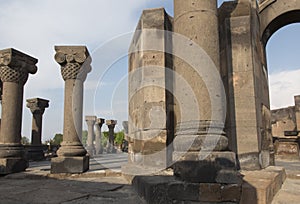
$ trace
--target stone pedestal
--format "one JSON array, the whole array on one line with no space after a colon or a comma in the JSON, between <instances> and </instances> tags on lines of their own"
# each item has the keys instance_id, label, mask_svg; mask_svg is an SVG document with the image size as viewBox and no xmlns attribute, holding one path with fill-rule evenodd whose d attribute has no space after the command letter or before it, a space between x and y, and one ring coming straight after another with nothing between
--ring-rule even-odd
<instances>
[{"instance_id":1,"label":"stone pedestal","mask_svg":"<svg viewBox=\"0 0 300 204\"><path fill-rule=\"evenodd\" d=\"M28 78L28 73L33 74L37 72L36 64L38 60L18 51L14 49L6 49L0 51L0 76L3 84L2 97L2 114L1 121L0 144L0 174L5 174L23 171L28 167L28 163L25 157L25 153L24 148L21 144L21 131L22 119L23 97L23 87Z\"/></svg>"},{"instance_id":2,"label":"stone pedestal","mask_svg":"<svg viewBox=\"0 0 300 204\"><path fill-rule=\"evenodd\" d=\"M87 171L89 168L89 157L80 140L82 133L82 113L83 91L83 83L86 79L87 73L91 71L90 65L91 61L88 50L85 46L55 46L56 54L55 59L61 66L61 73L65 83L64 106L64 120L63 141L57 153L58 157L51 159L51 173L81 173Z\"/></svg>"},{"instance_id":3,"label":"stone pedestal","mask_svg":"<svg viewBox=\"0 0 300 204\"><path fill-rule=\"evenodd\" d=\"M98 118L96 121L95 127L96 129L95 133L96 133L95 143L96 155L102 154L103 153L102 138L102 134L101 130L102 126L105 122L105 119L101 118Z\"/></svg>"},{"instance_id":4,"label":"stone pedestal","mask_svg":"<svg viewBox=\"0 0 300 204\"><path fill-rule=\"evenodd\" d=\"M117 123L117 121L115 120L106 120L106 125L107 125L109 130L108 137L107 149L107 153L116 153L116 148L114 146L114 139L115 141L114 130L115 126Z\"/></svg>"},{"instance_id":5,"label":"stone pedestal","mask_svg":"<svg viewBox=\"0 0 300 204\"><path fill-rule=\"evenodd\" d=\"M94 137L95 139L94 127L97 117L95 116L87 116L86 115L85 120L88 126L87 144L87 145L86 149L89 155L92 156L95 154Z\"/></svg>"},{"instance_id":6,"label":"stone pedestal","mask_svg":"<svg viewBox=\"0 0 300 204\"><path fill-rule=\"evenodd\" d=\"M45 159L44 158L44 147L42 144L42 119L45 109L45 108L49 107L49 100L47 100L39 98L35 98L31 99L27 99L27 106L33 114L32 123L31 144L28 149L28 155L27 155L29 160L36 160L36 161Z\"/></svg>"}]
</instances>

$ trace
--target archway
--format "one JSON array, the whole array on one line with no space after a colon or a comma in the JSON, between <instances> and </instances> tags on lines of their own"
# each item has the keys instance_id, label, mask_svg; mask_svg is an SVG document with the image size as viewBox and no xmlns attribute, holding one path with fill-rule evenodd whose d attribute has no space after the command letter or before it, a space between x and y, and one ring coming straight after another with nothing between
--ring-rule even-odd
<instances>
[{"instance_id":1,"label":"archway","mask_svg":"<svg viewBox=\"0 0 300 204\"><path fill-rule=\"evenodd\" d=\"M264 51L264 57L263 62L270 75L270 62L267 58L268 47L268 43L272 36L276 36L278 32L277 31L286 29L292 25L290 24L299 23L300 21L300 1L294 0L276 0L266 0L260 2L259 13L260 11L260 34L262 44ZM295 147L293 146L298 146L297 143L292 144L291 140L287 143L285 136L289 132L293 132L297 133L297 126L296 111L295 107L288 107L290 108L279 109L275 111L272 111L272 128L273 138L275 135L278 140L275 144L275 152L278 151L279 143L281 137L283 137L282 142L284 139L284 148L290 149L286 151L288 152L292 151ZM299 157L299 147L296 147L297 150L294 152L297 157ZM293 94L287 97L293 98ZM292 39L289 39L284 41L287 42ZM283 57L287 53L282 53ZM274 110L274 105L270 108ZM286 74L288 70L284 70ZM282 107L275 107L278 108L284 108ZM281 55L279 59L282 59ZM288 90L291 88L285 88ZM270 92L271 87L269 87Z\"/></svg>"}]
</instances>

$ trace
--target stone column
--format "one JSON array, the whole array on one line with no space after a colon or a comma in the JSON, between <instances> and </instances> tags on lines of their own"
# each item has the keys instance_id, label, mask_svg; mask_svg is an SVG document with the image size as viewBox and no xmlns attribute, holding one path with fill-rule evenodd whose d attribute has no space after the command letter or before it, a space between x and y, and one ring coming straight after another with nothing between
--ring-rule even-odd
<instances>
[{"instance_id":1,"label":"stone column","mask_svg":"<svg viewBox=\"0 0 300 204\"><path fill-rule=\"evenodd\" d=\"M116 150L114 146L114 139L115 141L114 130L116 123L117 125L117 120L106 120L106 124L108 127L109 131L108 136L108 141L109 139L107 146L107 153L116 153Z\"/></svg>"},{"instance_id":2,"label":"stone column","mask_svg":"<svg viewBox=\"0 0 300 204\"><path fill-rule=\"evenodd\" d=\"M23 100L23 87L28 78L28 73L33 74L37 72L36 64L38 60L16 50L11 48L11 49L0 50L0 72L1 80L3 84L2 105L1 129L0 136L0 174L5 174L23 171L28 167L28 163L25 158L24 148L21 144L21 128L22 122Z\"/></svg>"},{"instance_id":3,"label":"stone column","mask_svg":"<svg viewBox=\"0 0 300 204\"><path fill-rule=\"evenodd\" d=\"M51 159L51 173L81 173L87 171L89 168L89 157L80 140L82 133L82 116L83 94L83 83L86 79L87 73L91 71L90 65L91 61L88 50L85 46L55 46L56 54L55 59L61 66L61 73L65 82L64 105L64 118L63 141L57 153L58 157Z\"/></svg>"},{"instance_id":4,"label":"stone column","mask_svg":"<svg viewBox=\"0 0 300 204\"><path fill-rule=\"evenodd\" d=\"M92 156L95 154L95 147L93 143L94 141L95 136L94 131L94 127L97 117L95 116L86 116L85 119L88 126L87 144L87 148L86 146L87 151L91 157Z\"/></svg>"},{"instance_id":5,"label":"stone column","mask_svg":"<svg viewBox=\"0 0 300 204\"><path fill-rule=\"evenodd\" d=\"M42 137L42 120L45 109L49 107L49 100L47 100L39 98L35 98L31 99L27 99L27 106L33 114L32 123L31 144L28 150L28 158L31 160L40 160L44 159L43 146L41 141Z\"/></svg>"},{"instance_id":6,"label":"stone column","mask_svg":"<svg viewBox=\"0 0 300 204\"><path fill-rule=\"evenodd\" d=\"M105 122L105 119L101 118L98 118L96 121L95 127L96 129L95 134L96 132L95 144L96 142L96 155L102 154L103 152L103 147L101 142L102 140L102 135L101 130L102 126Z\"/></svg>"},{"instance_id":7,"label":"stone column","mask_svg":"<svg viewBox=\"0 0 300 204\"><path fill-rule=\"evenodd\" d=\"M173 39L174 51L178 53L180 49L191 49L186 51L191 52L190 56L195 56L199 52L200 54L198 62L194 57L183 59L174 57L174 69L176 74L180 76L189 84L192 94L188 94L179 78L175 78L175 93L178 101L175 106L176 130L174 145L173 159L177 161L174 165L174 175L183 181L195 183L219 183L226 184L239 182L237 175L236 153L228 151L228 140L224 131L225 111L225 104L226 98L222 91L223 86L221 78L215 77L220 74L218 18L217 4L217 0L174 0L174 32L186 37L187 40L180 42L180 38ZM196 105L192 104L196 101Z\"/></svg>"},{"instance_id":8,"label":"stone column","mask_svg":"<svg viewBox=\"0 0 300 204\"><path fill-rule=\"evenodd\" d=\"M294 97L295 103L295 108L296 120L297 130L300 131L300 95Z\"/></svg>"}]
</instances>

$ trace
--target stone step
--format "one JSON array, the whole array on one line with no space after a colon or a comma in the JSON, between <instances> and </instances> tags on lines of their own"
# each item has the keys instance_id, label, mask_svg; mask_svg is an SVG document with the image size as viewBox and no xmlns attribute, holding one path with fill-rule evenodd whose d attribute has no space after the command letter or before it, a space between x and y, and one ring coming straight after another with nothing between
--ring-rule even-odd
<instances>
[{"instance_id":1,"label":"stone step","mask_svg":"<svg viewBox=\"0 0 300 204\"><path fill-rule=\"evenodd\" d=\"M276 194L280 189L282 185L286 178L286 174L284 168L280 167L271 166L265 169L257 171L243 171L240 173L244 176L243 179L242 189L241 202L243 204L254 204L252 203L261 204L270 204Z\"/></svg>"}]
</instances>

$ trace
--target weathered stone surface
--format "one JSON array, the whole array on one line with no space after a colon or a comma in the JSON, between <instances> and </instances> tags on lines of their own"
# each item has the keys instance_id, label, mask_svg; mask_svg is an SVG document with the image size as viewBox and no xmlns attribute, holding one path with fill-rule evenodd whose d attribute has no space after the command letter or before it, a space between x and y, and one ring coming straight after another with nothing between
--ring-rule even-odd
<instances>
[{"instance_id":1,"label":"weathered stone surface","mask_svg":"<svg viewBox=\"0 0 300 204\"><path fill-rule=\"evenodd\" d=\"M56 157L51 159L51 172L52 174L63 173L81 173L86 172L89 168L89 156L85 156L81 157Z\"/></svg>"},{"instance_id":2,"label":"weathered stone surface","mask_svg":"<svg viewBox=\"0 0 300 204\"><path fill-rule=\"evenodd\" d=\"M242 171L243 176L244 174L243 181L242 190L241 203L245 203L248 204L255 202L259 204L271 203L272 200L275 195L281 187L285 179L285 173L284 168L280 167L267 167L269 168L263 170L257 171Z\"/></svg>"},{"instance_id":3,"label":"weathered stone surface","mask_svg":"<svg viewBox=\"0 0 300 204\"><path fill-rule=\"evenodd\" d=\"M299 158L299 143L296 137L288 139L288 137L285 141L277 140L275 143L275 153L277 158L286 159L299 160L300 156Z\"/></svg>"},{"instance_id":4,"label":"weathered stone surface","mask_svg":"<svg viewBox=\"0 0 300 204\"><path fill-rule=\"evenodd\" d=\"M28 166L29 165L27 160L23 158L0 158L0 174L7 174L19 172L24 171Z\"/></svg>"},{"instance_id":5,"label":"weathered stone surface","mask_svg":"<svg viewBox=\"0 0 300 204\"><path fill-rule=\"evenodd\" d=\"M172 141L174 136L172 114L173 116L173 75L172 71L173 67L173 62L172 55L168 53L172 52L172 36L167 32L172 30L172 18L161 8L144 10L141 16L129 50L129 109L128 132L128 140L129 144L128 151L130 161L135 162L130 158L134 158L141 154L145 154L150 155L162 150ZM159 165L171 160L171 152L168 157L156 158Z\"/></svg>"},{"instance_id":6,"label":"weathered stone surface","mask_svg":"<svg viewBox=\"0 0 300 204\"><path fill-rule=\"evenodd\" d=\"M148 202L146 203L171 203L171 201L167 194L168 190L168 184L173 181L175 181L174 177L166 176L138 176L133 179L132 184L134 188L138 193L141 196Z\"/></svg>"},{"instance_id":7,"label":"weathered stone surface","mask_svg":"<svg viewBox=\"0 0 300 204\"><path fill-rule=\"evenodd\" d=\"M16 50L11 48L11 49L0 50L0 76L2 84L1 118L0 147L0 159L2 160L0 173L4 174L24 171L27 167L27 163L25 160L24 148L21 144L22 110L23 112L23 87L28 78L29 74L35 74L37 70L36 64L38 60Z\"/></svg>"},{"instance_id":8,"label":"weathered stone surface","mask_svg":"<svg viewBox=\"0 0 300 204\"><path fill-rule=\"evenodd\" d=\"M195 151L206 150L219 151L226 150L228 147L228 140L225 136L219 135L211 135L206 135L179 135L175 138L173 143L175 152L176 151L182 151L180 152L187 151Z\"/></svg>"},{"instance_id":9,"label":"weathered stone surface","mask_svg":"<svg viewBox=\"0 0 300 204\"><path fill-rule=\"evenodd\" d=\"M190 182L198 183L202 182L207 183L240 183L241 179L237 172L237 167L235 155L233 152L189 152L185 153L175 152L173 155L176 162L173 167L174 167L174 175L183 180Z\"/></svg>"},{"instance_id":10,"label":"weathered stone surface","mask_svg":"<svg viewBox=\"0 0 300 204\"><path fill-rule=\"evenodd\" d=\"M238 202L240 198L241 192L241 186L239 185L234 184L230 185L225 185L213 183L189 183L177 182L173 182L169 184L168 192L168 196L173 200L207 202L217 202L215 203L222 202Z\"/></svg>"},{"instance_id":11,"label":"weathered stone surface","mask_svg":"<svg viewBox=\"0 0 300 204\"><path fill-rule=\"evenodd\" d=\"M193 183L183 182L175 180L173 176L138 176L133 179L132 183L135 189L138 193L141 196L149 203L191 203L195 202L199 203L217 203L221 202L224 203L231 202L236 203L240 200L241 190L241 185L235 185L237 184L229 185L219 184Z\"/></svg>"}]
</instances>

